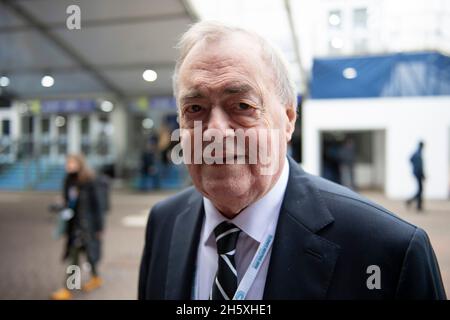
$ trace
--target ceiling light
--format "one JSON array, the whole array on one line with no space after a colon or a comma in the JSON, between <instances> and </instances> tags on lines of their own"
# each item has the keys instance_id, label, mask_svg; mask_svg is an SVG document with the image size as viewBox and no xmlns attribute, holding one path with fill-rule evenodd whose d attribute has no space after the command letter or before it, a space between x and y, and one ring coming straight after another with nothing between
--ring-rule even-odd
<instances>
[{"instance_id":1,"label":"ceiling light","mask_svg":"<svg viewBox=\"0 0 450 320\"><path fill-rule=\"evenodd\" d=\"M336 14L331 14L329 17L329 24L333 26L338 26L341 22L340 16Z\"/></svg>"},{"instance_id":2,"label":"ceiling light","mask_svg":"<svg viewBox=\"0 0 450 320\"><path fill-rule=\"evenodd\" d=\"M109 101L105 100L101 102L100 108L103 112L107 112L107 113L112 111L114 107L113 103Z\"/></svg>"},{"instance_id":3,"label":"ceiling light","mask_svg":"<svg viewBox=\"0 0 450 320\"><path fill-rule=\"evenodd\" d=\"M142 75L144 80L150 82L152 82L156 80L157 78L157 74L154 70L148 69L144 71Z\"/></svg>"},{"instance_id":4,"label":"ceiling light","mask_svg":"<svg viewBox=\"0 0 450 320\"><path fill-rule=\"evenodd\" d=\"M10 83L10 79L6 76L1 76L0 79L0 87L5 87L9 86Z\"/></svg>"},{"instance_id":5,"label":"ceiling light","mask_svg":"<svg viewBox=\"0 0 450 320\"><path fill-rule=\"evenodd\" d=\"M149 129L153 128L154 122L151 118L146 118L144 119L143 119L142 123L142 127L145 129Z\"/></svg>"},{"instance_id":6,"label":"ceiling light","mask_svg":"<svg viewBox=\"0 0 450 320\"><path fill-rule=\"evenodd\" d=\"M53 77L49 75L46 75L42 77L41 81L41 85L44 87L52 87L54 84L54 79Z\"/></svg>"},{"instance_id":7,"label":"ceiling light","mask_svg":"<svg viewBox=\"0 0 450 320\"><path fill-rule=\"evenodd\" d=\"M64 117L62 116L57 116L55 119L55 125L58 127L63 127L65 125L66 121Z\"/></svg>"},{"instance_id":8,"label":"ceiling light","mask_svg":"<svg viewBox=\"0 0 450 320\"><path fill-rule=\"evenodd\" d=\"M351 67L347 67L349 68L345 68L342 73L344 77L344 78L348 79L352 79L356 78L358 74L357 73L356 69L355 69Z\"/></svg>"}]
</instances>

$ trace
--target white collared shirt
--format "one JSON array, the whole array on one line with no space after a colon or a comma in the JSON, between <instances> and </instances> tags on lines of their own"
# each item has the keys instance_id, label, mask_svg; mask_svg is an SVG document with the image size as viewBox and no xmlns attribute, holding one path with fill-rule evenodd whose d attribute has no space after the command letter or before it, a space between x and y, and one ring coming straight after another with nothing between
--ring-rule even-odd
<instances>
[{"instance_id":1,"label":"white collared shirt","mask_svg":"<svg viewBox=\"0 0 450 320\"><path fill-rule=\"evenodd\" d=\"M240 282L255 254L267 231L275 234L278 218L288 181L289 171L289 165L287 159L284 159L282 172L275 185L271 188L269 192L260 199L246 208L238 215L230 221L242 230L239 236L236 248L235 260L237 272L238 282ZM217 269L218 261L218 257L214 233L213 231L216 226L227 219L215 208L211 201L205 197L203 198L205 213L205 218L203 222L200 241L197 256L197 264L194 291L194 297L198 300L206 300L208 299ZM256 278L249 290L246 299L251 300L260 300L263 298L265 283L272 249L270 249L268 254L262 265Z\"/></svg>"}]
</instances>

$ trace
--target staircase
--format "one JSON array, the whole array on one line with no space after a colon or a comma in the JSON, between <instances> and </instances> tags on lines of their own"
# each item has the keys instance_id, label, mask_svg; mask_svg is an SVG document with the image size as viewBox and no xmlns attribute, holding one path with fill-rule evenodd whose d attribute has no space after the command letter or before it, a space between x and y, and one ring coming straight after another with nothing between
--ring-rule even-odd
<instances>
[{"instance_id":1,"label":"staircase","mask_svg":"<svg viewBox=\"0 0 450 320\"><path fill-rule=\"evenodd\" d=\"M45 173L41 179L35 184L34 189L44 191L56 191L62 189L63 180L65 175L65 170L64 165L49 165Z\"/></svg>"},{"instance_id":2,"label":"staircase","mask_svg":"<svg viewBox=\"0 0 450 320\"><path fill-rule=\"evenodd\" d=\"M0 190L11 190L13 191L30 189L34 183L37 179L39 171L39 163L35 162L22 160L10 165L5 165L5 166L0 174Z\"/></svg>"},{"instance_id":3,"label":"staircase","mask_svg":"<svg viewBox=\"0 0 450 320\"><path fill-rule=\"evenodd\" d=\"M47 164L46 161L40 160L20 160L13 164L6 165L0 173L0 190L18 191L23 190L51 190L53 191L60 190L64 176L64 165L54 164Z\"/></svg>"}]
</instances>

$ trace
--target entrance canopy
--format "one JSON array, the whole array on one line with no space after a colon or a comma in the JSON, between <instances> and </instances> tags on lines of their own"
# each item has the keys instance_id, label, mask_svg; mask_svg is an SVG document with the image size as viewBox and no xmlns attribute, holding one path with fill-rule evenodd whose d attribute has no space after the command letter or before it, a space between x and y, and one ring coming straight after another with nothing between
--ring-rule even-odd
<instances>
[{"instance_id":1,"label":"entrance canopy","mask_svg":"<svg viewBox=\"0 0 450 320\"><path fill-rule=\"evenodd\" d=\"M450 95L450 57L434 52L424 53L402 53L385 55L337 58L314 59L314 61L310 86L311 99L390 97L423 96L433 96Z\"/></svg>"}]
</instances>

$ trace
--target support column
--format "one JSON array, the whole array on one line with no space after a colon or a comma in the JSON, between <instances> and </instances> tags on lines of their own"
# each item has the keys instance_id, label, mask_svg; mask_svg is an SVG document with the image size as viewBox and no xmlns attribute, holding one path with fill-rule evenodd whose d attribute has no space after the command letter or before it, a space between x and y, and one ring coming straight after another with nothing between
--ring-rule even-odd
<instances>
[{"instance_id":1,"label":"support column","mask_svg":"<svg viewBox=\"0 0 450 320\"><path fill-rule=\"evenodd\" d=\"M67 129L68 134L67 135L67 141L68 145L67 147L68 153L80 153L81 149L81 135L80 120L80 116L77 114L67 115L68 126Z\"/></svg>"},{"instance_id":2,"label":"support column","mask_svg":"<svg viewBox=\"0 0 450 320\"><path fill-rule=\"evenodd\" d=\"M56 123L56 119L57 115L53 114L51 116L50 114L49 127L49 131L50 145L49 156L52 162L56 161L57 160L58 152L58 136Z\"/></svg>"},{"instance_id":3,"label":"support column","mask_svg":"<svg viewBox=\"0 0 450 320\"><path fill-rule=\"evenodd\" d=\"M113 157L115 160L115 168L117 176L122 176L123 171L126 166L126 158L128 138L128 132L127 128L128 120L128 115L126 111L126 106L121 103L117 103L114 108L114 110L111 115L110 120L112 125L113 131L112 138L113 136L112 147Z\"/></svg>"},{"instance_id":4,"label":"support column","mask_svg":"<svg viewBox=\"0 0 450 320\"><path fill-rule=\"evenodd\" d=\"M40 114L34 114L33 117L33 128L32 137L34 148L33 153L34 151L34 156L38 156L38 158L41 154L42 133L42 127L41 118L42 118Z\"/></svg>"},{"instance_id":5,"label":"support column","mask_svg":"<svg viewBox=\"0 0 450 320\"><path fill-rule=\"evenodd\" d=\"M93 113L89 115L89 132L90 150L91 156L96 157L97 155L97 149L99 130L99 119L98 114L94 113Z\"/></svg>"}]
</instances>

